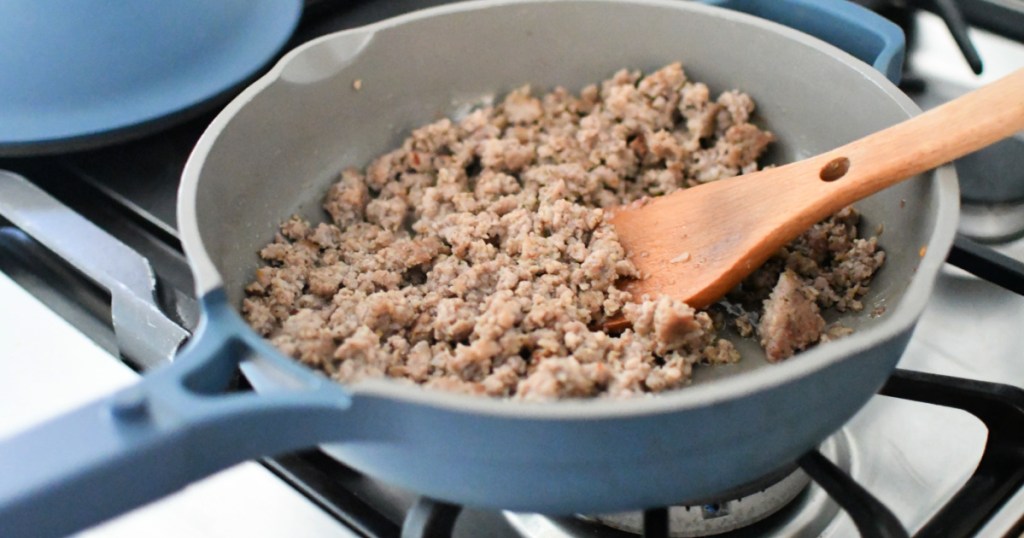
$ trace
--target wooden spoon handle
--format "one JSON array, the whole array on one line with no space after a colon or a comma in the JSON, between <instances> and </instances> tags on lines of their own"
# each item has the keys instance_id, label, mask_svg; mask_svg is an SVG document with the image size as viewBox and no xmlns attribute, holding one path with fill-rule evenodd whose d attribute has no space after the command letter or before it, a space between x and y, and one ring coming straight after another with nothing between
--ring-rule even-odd
<instances>
[{"instance_id":1,"label":"wooden spoon handle","mask_svg":"<svg viewBox=\"0 0 1024 538\"><path fill-rule=\"evenodd\" d=\"M624 207L614 213L612 223L627 252L647 254L633 260L645 277L626 284L633 297L663 293L679 298L698 308L717 300L783 246L821 220L851 204L892 185L1002 139L1024 128L1024 68L1005 78L923 114L820 155L791 164L712 182L652 199L639 207ZM678 265L676 258L683 255L694 260ZM831 121L841 121L844 114L839 112ZM843 111L847 117L859 111Z\"/></svg>"},{"instance_id":2,"label":"wooden spoon handle","mask_svg":"<svg viewBox=\"0 0 1024 538\"><path fill-rule=\"evenodd\" d=\"M789 177L815 183L823 198L814 220L818 220L852 203L915 175L929 170L991 144L1024 129L1024 69L1020 69L1004 78L903 122L818 156L795 164L817 170L818 174L793 174Z\"/></svg>"}]
</instances>

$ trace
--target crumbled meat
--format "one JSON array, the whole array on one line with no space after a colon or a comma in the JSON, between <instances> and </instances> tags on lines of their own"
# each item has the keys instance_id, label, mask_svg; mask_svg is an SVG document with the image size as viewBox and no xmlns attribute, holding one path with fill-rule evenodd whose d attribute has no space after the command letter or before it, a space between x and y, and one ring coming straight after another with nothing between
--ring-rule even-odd
<instances>
[{"instance_id":1,"label":"crumbled meat","mask_svg":"<svg viewBox=\"0 0 1024 538\"><path fill-rule=\"evenodd\" d=\"M797 274L815 289L815 300L821 309L831 308L839 312L857 312L863 309L862 297L868 292L871 279L885 261L885 252L878 248L877 237L859 238L860 215L854 208L848 207L815 225L777 253L764 265L747 278L737 289L730 293L730 299L751 311L759 311L763 300L767 298L775 285L782 270L787 269Z\"/></svg>"},{"instance_id":2,"label":"crumbled meat","mask_svg":"<svg viewBox=\"0 0 1024 538\"><path fill-rule=\"evenodd\" d=\"M710 329L710 319L706 313L699 314L690 306L676 299L664 295L652 300L646 300L636 304L627 304L624 309L625 317L631 324L634 331L640 336L653 336L656 343L654 351L660 355L683 348L686 344L702 340L706 329Z\"/></svg>"},{"instance_id":3,"label":"crumbled meat","mask_svg":"<svg viewBox=\"0 0 1024 538\"><path fill-rule=\"evenodd\" d=\"M349 169L341 173L340 180L329 188L324 204L325 210L329 213L334 224L340 227L345 227L362 220L366 207L369 201L369 191L362 175L358 170Z\"/></svg>"},{"instance_id":4,"label":"crumbled meat","mask_svg":"<svg viewBox=\"0 0 1024 538\"><path fill-rule=\"evenodd\" d=\"M735 362L741 357L731 342L718 336L729 315L698 310L668 297L645 298L637 304L614 285L620 278L640 276L617 239L606 209L754 170L773 136L752 123L755 101L737 90L714 97L705 84L688 80L678 62L647 75L625 70L574 95L561 87L536 97L527 86L512 91L497 105L476 109L457 121L443 119L412 131L401 146L371 161L364 170L344 169L322 204L329 220L315 226L295 216L283 223L275 240L260 251L263 263L246 289L241 311L251 326L284 352L342 382L386 375L428 387L472 394L528 399L626 397L685 387L695 366ZM760 333L772 359L780 359L817 341L842 336L841 326L824 331L818 308L858 310L871 277L885 259L874 240L857 236L858 214L846 209L787 246L733 292L730 300L750 310L730 315L744 334ZM623 315L634 325L618 335L597 329L605 320Z\"/></svg>"},{"instance_id":5,"label":"crumbled meat","mask_svg":"<svg viewBox=\"0 0 1024 538\"><path fill-rule=\"evenodd\" d=\"M853 329L842 325L838 323L833 323L825 328L825 330L821 337L819 342L823 343L836 340L854 333Z\"/></svg>"},{"instance_id":6,"label":"crumbled meat","mask_svg":"<svg viewBox=\"0 0 1024 538\"><path fill-rule=\"evenodd\" d=\"M802 281L794 272L787 270L780 275L777 283L765 303L764 313L759 326L760 342L765 350L768 360L777 361L787 358L819 340L826 321L821 317L819 308L815 300L816 290Z\"/></svg>"}]
</instances>

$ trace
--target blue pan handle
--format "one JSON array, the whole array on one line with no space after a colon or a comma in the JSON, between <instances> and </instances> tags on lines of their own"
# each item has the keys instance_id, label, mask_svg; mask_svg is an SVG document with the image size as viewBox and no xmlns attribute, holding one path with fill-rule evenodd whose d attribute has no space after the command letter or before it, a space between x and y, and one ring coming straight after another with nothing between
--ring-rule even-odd
<instances>
[{"instance_id":1,"label":"blue pan handle","mask_svg":"<svg viewBox=\"0 0 1024 538\"><path fill-rule=\"evenodd\" d=\"M243 340L238 325L245 323L230 311L222 290L203 298L207 315L197 334L173 364L148 374L138 384L0 443L0 537L60 536L91 525L182 488L193 481L247 459L307 447L334 440L349 432L345 413L352 401L327 378L310 386L309 376L291 375L298 365L260 352L257 346ZM262 368L287 381L273 385L279 389L266 395L247 392L223 393L237 370L240 356L249 361L265 361Z\"/></svg>"},{"instance_id":2,"label":"blue pan handle","mask_svg":"<svg viewBox=\"0 0 1024 538\"><path fill-rule=\"evenodd\" d=\"M900 81L905 50L905 40L903 32L896 24L869 10L846 0L702 0L706 3L750 14L788 26L814 36L840 48L877 69L895 84Z\"/></svg>"}]
</instances>

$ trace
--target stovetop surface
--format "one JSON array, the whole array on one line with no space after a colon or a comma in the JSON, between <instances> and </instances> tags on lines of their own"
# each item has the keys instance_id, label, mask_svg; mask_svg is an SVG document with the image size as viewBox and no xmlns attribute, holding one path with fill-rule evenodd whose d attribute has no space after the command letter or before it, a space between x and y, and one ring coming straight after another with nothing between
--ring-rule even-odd
<instances>
[{"instance_id":1,"label":"stovetop surface","mask_svg":"<svg viewBox=\"0 0 1024 538\"><path fill-rule=\"evenodd\" d=\"M0 360L0 409L18 409L17 413L0 412L0 437L131 382L136 374L113 358L117 343L91 320L102 307L81 299L60 299L26 269L10 257L0 264L0 327L4 327L0 353L19 360ZM158 135L110 148L66 156L2 163L23 171L44 188L150 257L162 282L172 289L191 290L191 279L176 243L175 201L178 178L188 152L213 114L208 114ZM963 411L877 396L838 433L849 445L850 474L894 512L911 532L917 529L967 480L985 448L986 430L978 420ZM353 533L256 463L246 463L190 487L184 491L84 533L91 536L134 536L142 534L221 536L245 533L257 536L283 535L349 536ZM1024 315L1024 298L947 265L899 367L1024 387L1024 331L1018 330ZM966 87L976 86L1024 65L1024 47L989 34L973 33L987 68L980 79L961 66L951 39L934 15L919 15L919 40L914 66L919 75ZM458 522L457 535L515 536L527 531L546 536L559 536L569 528L550 519L468 510ZM349 3L329 17L305 22L291 45L323 33L380 19L382 9L401 12L423 3L395 2L383 9L378 3ZM415 498L410 494L352 475L346 479L364 500L376 504L386 518L399 520ZM823 529L809 524L800 529L783 520L759 526L757 535L849 536L855 533L852 521L842 513ZM1024 238L1000 244L997 249L1024 261ZM92 202L107 196L121 203L99 208ZM588 536L622 535L583 526ZM1024 515L1024 494L1011 501ZM310 15L327 8L317 2L310 4ZM181 317L194 323L194 313L186 308ZM813 489L804 494L804 501L816 494ZM928 95L918 97L928 107Z\"/></svg>"}]
</instances>

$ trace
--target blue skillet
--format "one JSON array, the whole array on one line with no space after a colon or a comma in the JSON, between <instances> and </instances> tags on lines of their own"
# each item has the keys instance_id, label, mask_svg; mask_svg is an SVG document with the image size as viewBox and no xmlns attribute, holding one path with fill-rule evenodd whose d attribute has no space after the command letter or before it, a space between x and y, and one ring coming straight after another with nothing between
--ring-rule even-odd
<instances>
[{"instance_id":1,"label":"blue skillet","mask_svg":"<svg viewBox=\"0 0 1024 538\"><path fill-rule=\"evenodd\" d=\"M754 95L761 119L781 140L771 158L786 162L825 151L920 112L893 84L899 73L904 39L896 26L844 0L717 1L726 8L672 0L524 1L486 0L431 9L317 39L296 49L225 108L199 141L185 169L179 196L178 220L204 312L200 328L171 365L149 373L136 385L5 442L0 447L0 536L54 535L81 528L169 493L201 477L245 459L312 446L369 475L434 498L474 506L560 514L628 510L706 498L781 470L840 427L875 393L893 369L926 302L955 230L958 198L955 177L948 173L900 184L860 203L869 230L884 224L882 244L890 256L865 302L886 308L885 316L849 315L842 320L858 332L772 366L752 351L734 368L700 370L692 387L648 398L537 403L502 401L431 391L387 379L338 385L281 354L246 326L237 310L258 261L256 253L288 215L322 220L321 197L343 166L362 165L393 146L413 127L529 82L537 88L581 87L624 67L654 69L676 60L715 91L738 87ZM256 392L225 392L239 369Z\"/></svg>"}]
</instances>

